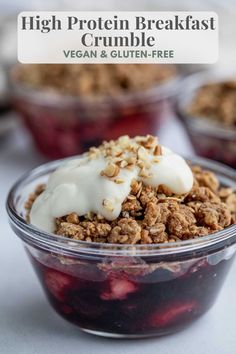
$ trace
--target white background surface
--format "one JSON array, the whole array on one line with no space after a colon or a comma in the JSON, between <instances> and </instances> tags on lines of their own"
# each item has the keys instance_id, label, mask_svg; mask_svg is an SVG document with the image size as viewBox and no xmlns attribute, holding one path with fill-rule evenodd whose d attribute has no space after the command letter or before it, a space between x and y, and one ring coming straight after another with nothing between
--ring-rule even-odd
<instances>
[{"instance_id":1,"label":"white background surface","mask_svg":"<svg viewBox=\"0 0 236 354\"><path fill-rule=\"evenodd\" d=\"M21 129L13 133L4 141L0 141L0 225L1 229L0 258L0 354L134 354L213 354L236 354L236 336L235 332L236 306L235 300L236 292L235 274L236 270L236 262L231 270L224 287L216 304L208 314L186 330L180 333L160 338L140 340L115 340L100 338L80 332L78 328L68 323L57 315L48 304L24 251L20 241L13 233L9 227L4 205L7 193L12 184L23 172L45 161L34 150L27 136ZM182 131L176 123L170 122L162 130L160 135L162 143L168 145L181 153L186 153L190 148Z\"/></svg>"}]
</instances>

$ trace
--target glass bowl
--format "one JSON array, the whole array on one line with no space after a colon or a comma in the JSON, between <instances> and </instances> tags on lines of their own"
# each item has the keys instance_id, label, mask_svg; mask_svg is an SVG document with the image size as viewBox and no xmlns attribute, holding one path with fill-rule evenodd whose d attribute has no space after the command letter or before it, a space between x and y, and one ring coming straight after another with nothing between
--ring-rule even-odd
<instances>
[{"instance_id":1,"label":"glass bowl","mask_svg":"<svg viewBox=\"0 0 236 354\"><path fill-rule=\"evenodd\" d=\"M70 240L64 237L43 232L31 225L26 223L25 218L24 202L35 186L41 183L45 183L49 175L62 161L55 161L42 166L26 174L14 185L9 194L7 202L7 207L11 226L17 236L21 238L28 255L51 305L62 317L73 323L86 332L109 337L123 337L127 338L157 336L179 331L193 322L211 308L217 297L232 263L236 248L236 224L212 235L186 241L151 245L125 245L93 243ZM191 160L192 164L197 164L212 171L218 175L222 185L236 188L236 173L231 169L204 159L197 158Z\"/></svg>"},{"instance_id":2,"label":"glass bowl","mask_svg":"<svg viewBox=\"0 0 236 354\"><path fill-rule=\"evenodd\" d=\"M92 97L78 97L55 93L44 90L38 90L30 88L18 82L11 80L11 90L13 105L15 109L21 116L25 125L28 129L32 136L33 140L39 151L47 157L52 159L65 157L82 153L87 150L90 146L97 146L104 140L111 140L127 134L131 136L151 134L155 135L162 124L169 116L166 112L176 91L181 77L177 75L172 78L149 89L132 93L124 94L113 97L104 96L99 99Z\"/></svg>"},{"instance_id":3,"label":"glass bowl","mask_svg":"<svg viewBox=\"0 0 236 354\"><path fill-rule=\"evenodd\" d=\"M226 128L209 119L203 117L193 116L186 111L186 108L190 106L193 99L199 89L203 86L210 83L222 82L236 77L236 73L220 70L219 72L214 71L197 73L190 76L182 82L181 92L178 96L176 105L175 106L175 111L185 127L191 141L195 150L198 155L222 162L229 165L234 168L236 168L236 129L232 128Z\"/></svg>"}]
</instances>

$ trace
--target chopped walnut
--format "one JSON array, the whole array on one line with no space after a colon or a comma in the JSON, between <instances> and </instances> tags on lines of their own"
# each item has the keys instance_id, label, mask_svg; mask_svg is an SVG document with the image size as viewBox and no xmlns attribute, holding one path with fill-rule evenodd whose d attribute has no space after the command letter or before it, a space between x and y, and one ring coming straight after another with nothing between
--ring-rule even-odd
<instances>
[{"instance_id":1,"label":"chopped walnut","mask_svg":"<svg viewBox=\"0 0 236 354\"><path fill-rule=\"evenodd\" d=\"M154 154L155 156L159 156L162 155L162 149L160 145L156 145L155 149L154 150Z\"/></svg>"},{"instance_id":2,"label":"chopped walnut","mask_svg":"<svg viewBox=\"0 0 236 354\"><path fill-rule=\"evenodd\" d=\"M119 174L119 170L120 170L118 166L115 164L111 163L110 162L102 172L101 170L101 176L105 176L109 178L115 177Z\"/></svg>"},{"instance_id":3,"label":"chopped walnut","mask_svg":"<svg viewBox=\"0 0 236 354\"><path fill-rule=\"evenodd\" d=\"M138 182L138 181L134 179L131 184L131 192L133 195L137 195L140 191L141 193L142 187L142 186L141 182Z\"/></svg>"}]
</instances>

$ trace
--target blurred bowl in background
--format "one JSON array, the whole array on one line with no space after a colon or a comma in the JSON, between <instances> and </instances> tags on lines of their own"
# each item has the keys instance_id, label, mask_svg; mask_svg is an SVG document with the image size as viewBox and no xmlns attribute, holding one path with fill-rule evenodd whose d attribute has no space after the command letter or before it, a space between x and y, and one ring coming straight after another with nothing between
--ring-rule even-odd
<instances>
[{"instance_id":1,"label":"blurred bowl in background","mask_svg":"<svg viewBox=\"0 0 236 354\"><path fill-rule=\"evenodd\" d=\"M189 136L195 150L198 155L222 162L236 168L236 74L231 71L214 71L202 72L191 75L182 82L181 91L178 96L175 108L176 113L182 122ZM229 87L226 95L222 96L222 87ZM200 101L202 112L199 112L196 105ZM223 114L225 117L225 121L219 119ZM215 91L209 92L210 85ZM232 122L227 121L227 117L231 117ZM191 111L193 105L196 107ZM199 96L201 91L201 97Z\"/></svg>"},{"instance_id":2,"label":"blurred bowl in background","mask_svg":"<svg viewBox=\"0 0 236 354\"><path fill-rule=\"evenodd\" d=\"M16 127L16 122L15 117L11 114L10 109L11 108L10 103L9 94L7 84L6 74L6 70L0 65L0 143L4 137L12 130Z\"/></svg>"},{"instance_id":3,"label":"blurred bowl in background","mask_svg":"<svg viewBox=\"0 0 236 354\"><path fill-rule=\"evenodd\" d=\"M11 91L13 102L15 109L21 116L26 126L32 135L35 143L40 152L49 158L59 158L82 153L90 146L99 144L104 140L114 139L121 135L128 135L133 136L137 135L156 134L163 121L169 118L165 111L170 105L179 85L180 77L175 68L172 76L167 79L148 88L131 92L125 91L111 96L107 95L100 96L72 95L65 92L57 92L51 88L33 87L21 82L17 77L20 67L16 66L12 69L11 82ZM162 71L169 66L159 66ZM135 82L135 77L131 79ZM79 78L75 76L75 80Z\"/></svg>"},{"instance_id":4,"label":"blurred bowl in background","mask_svg":"<svg viewBox=\"0 0 236 354\"><path fill-rule=\"evenodd\" d=\"M7 77L7 73L10 65L16 62L16 47L17 49L16 40L17 36L16 35L17 30L16 25L16 20L17 14L13 15L8 15L1 11L0 16L0 142L2 142L7 135L15 128L17 124L14 116L11 112L11 103L9 95L9 90Z\"/></svg>"},{"instance_id":5,"label":"blurred bowl in background","mask_svg":"<svg viewBox=\"0 0 236 354\"><path fill-rule=\"evenodd\" d=\"M10 105L9 90L7 77L9 68L11 66L17 61L17 29L16 23L17 13L11 14L7 14L0 11L0 114L4 113L11 108Z\"/></svg>"},{"instance_id":6,"label":"blurred bowl in background","mask_svg":"<svg viewBox=\"0 0 236 354\"><path fill-rule=\"evenodd\" d=\"M16 24L17 20L18 12L15 8L14 12L6 12L2 9L1 8L0 15L0 63L4 66L8 66L13 64L17 62L17 26Z\"/></svg>"},{"instance_id":7,"label":"blurred bowl in background","mask_svg":"<svg viewBox=\"0 0 236 354\"><path fill-rule=\"evenodd\" d=\"M6 71L2 65L0 63L0 115L3 111L4 112L9 109L10 105L10 102L8 93L7 80L6 75Z\"/></svg>"}]
</instances>

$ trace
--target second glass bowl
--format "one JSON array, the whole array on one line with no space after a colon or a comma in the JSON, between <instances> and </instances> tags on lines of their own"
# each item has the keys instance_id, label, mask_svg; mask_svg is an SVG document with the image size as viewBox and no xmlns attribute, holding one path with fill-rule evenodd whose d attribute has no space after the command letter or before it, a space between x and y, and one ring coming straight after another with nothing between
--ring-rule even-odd
<instances>
[{"instance_id":1,"label":"second glass bowl","mask_svg":"<svg viewBox=\"0 0 236 354\"><path fill-rule=\"evenodd\" d=\"M217 83L232 79L232 77L236 77L236 75L228 72L218 71L220 72L211 71L213 72L203 72L191 75L183 81L181 91L178 97L176 105L176 112L183 124L187 132L195 150L198 155L222 162L229 165L234 168L236 168L236 128L225 128L219 124L205 117L194 116L187 111L199 89L203 86L210 83Z\"/></svg>"},{"instance_id":2,"label":"second glass bowl","mask_svg":"<svg viewBox=\"0 0 236 354\"><path fill-rule=\"evenodd\" d=\"M141 91L119 95L115 97L104 97L100 99L96 99L92 97L85 98L53 93L43 89L39 90L33 89L11 79L11 89L13 105L22 118L25 125L31 134L36 145L40 152L49 158L54 159L78 154L84 152L91 146L97 146L104 140L115 139L122 135L136 136L137 135L156 134L163 121L169 116L166 112L176 91L181 77L177 75L165 82L158 84L152 88Z\"/></svg>"}]
</instances>

